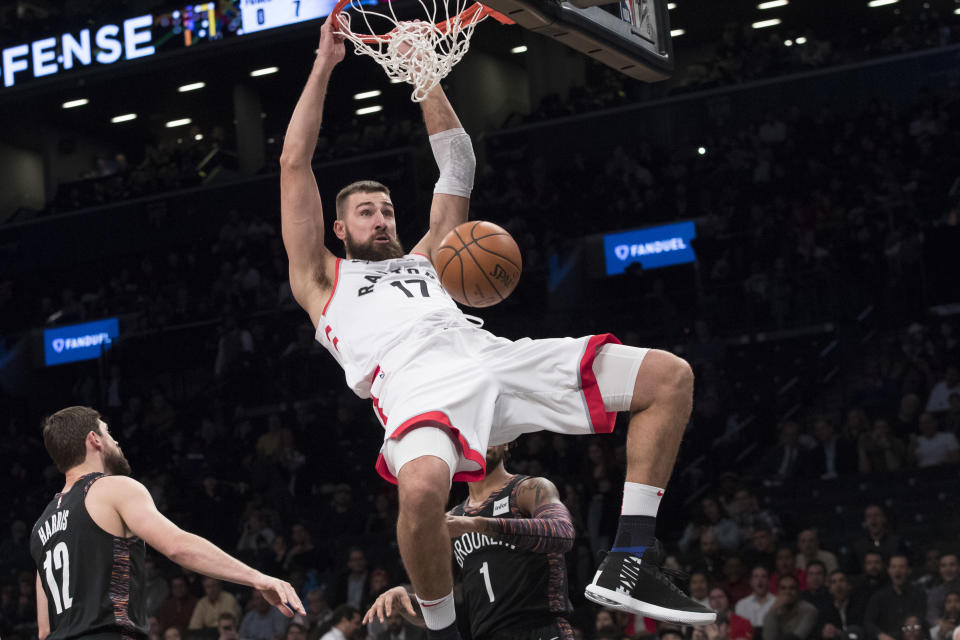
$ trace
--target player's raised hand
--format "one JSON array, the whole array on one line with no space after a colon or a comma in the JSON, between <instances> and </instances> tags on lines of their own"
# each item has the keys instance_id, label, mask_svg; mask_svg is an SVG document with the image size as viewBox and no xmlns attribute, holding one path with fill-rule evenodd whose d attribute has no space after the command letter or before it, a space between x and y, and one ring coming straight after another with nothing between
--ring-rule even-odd
<instances>
[{"instance_id":1,"label":"player's raised hand","mask_svg":"<svg viewBox=\"0 0 960 640\"><path fill-rule=\"evenodd\" d=\"M405 588L401 586L397 586L381 594L366 613L362 622L365 626L376 619L383 623L391 615L394 610L402 607L401 613L405 610L411 617L415 618L417 614L413 607L411 599Z\"/></svg>"},{"instance_id":2,"label":"player's raised hand","mask_svg":"<svg viewBox=\"0 0 960 640\"><path fill-rule=\"evenodd\" d=\"M302 615L307 614L293 586L287 582L264 575L262 579L253 586L263 595L267 602L276 608L287 617L292 617L298 613Z\"/></svg>"},{"instance_id":3,"label":"player's raised hand","mask_svg":"<svg viewBox=\"0 0 960 640\"><path fill-rule=\"evenodd\" d=\"M321 35L318 47L317 58L317 62L325 64L331 67L342 61L345 55L345 36L336 33L340 28L338 16L331 15L327 17L321 29Z\"/></svg>"}]
</instances>

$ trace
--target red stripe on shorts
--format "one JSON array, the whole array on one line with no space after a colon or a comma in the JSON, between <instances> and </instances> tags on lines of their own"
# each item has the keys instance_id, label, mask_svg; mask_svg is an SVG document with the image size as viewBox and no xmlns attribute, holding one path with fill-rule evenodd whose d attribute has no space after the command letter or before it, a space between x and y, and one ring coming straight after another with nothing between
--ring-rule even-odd
<instances>
[{"instance_id":1,"label":"red stripe on shorts","mask_svg":"<svg viewBox=\"0 0 960 640\"><path fill-rule=\"evenodd\" d=\"M485 456L470 447L467 441L456 427L452 425L447 415L440 411L432 411L418 415L406 421L393 431L388 439L397 439L403 436L406 432L418 427L439 425L448 431L448 434L458 442L463 457L478 464L480 468L474 471L467 471L456 473L453 477L453 481L474 482L482 479L485 475ZM397 479L389 470L382 452L378 457L376 464L376 470L384 479L393 484L397 484Z\"/></svg>"},{"instance_id":2,"label":"red stripe on shorts","mask_svg":"<svg viewBox=\"0 0 960 640\"><path fill-rule=\"evenodd\" d=\"M606 344L622 344L612 333L594 335L590 337L580 363L580 378L582 391L587 407L594 433L609 433L613 431L616 419L616 412L607 412L604 407L602 395L596 381L592 366L598 348Z\"/></svg>"}]
</instances>

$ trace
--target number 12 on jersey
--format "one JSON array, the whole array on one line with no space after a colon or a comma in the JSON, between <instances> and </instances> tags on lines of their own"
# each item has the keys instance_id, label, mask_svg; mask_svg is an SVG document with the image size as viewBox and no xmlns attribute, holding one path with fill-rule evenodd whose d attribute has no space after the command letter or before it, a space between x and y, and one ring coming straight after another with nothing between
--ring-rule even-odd
<instances>
[{"instance_id":1,"label":"number 12 on jersey","mask_svg":"<svg viewBox=\"0 0 960 640\"><path fill-rule=\"evenodd\" d=\"M480 569L480 573L484 576L485 585L490 603L492 603L495 601L495 597L492 586L490 575L489 566L486 560L482 565Z\"/></svg>"},{"instance_id":2,"label":"number 12 on jersey","mask_svg":"<svg viewBox=\"0 0 960 640\"><path fill-rule=\"evenodd\" d=\"M58 615L72 606L73 600L69 593L69 556L66 542L59 542L52 551L47 551L43 565L48 586ZM62 570L62 589L58 587L53 569Z\"/></svg>"}]
</instances>

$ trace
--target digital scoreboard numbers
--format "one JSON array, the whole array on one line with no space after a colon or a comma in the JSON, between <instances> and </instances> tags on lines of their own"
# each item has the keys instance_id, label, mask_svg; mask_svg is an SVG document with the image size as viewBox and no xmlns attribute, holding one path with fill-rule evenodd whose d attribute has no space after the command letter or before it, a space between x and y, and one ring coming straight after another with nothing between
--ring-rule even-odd
<instances>
[{"instance_id":1,"label":"digital scoreboard numbers","mask_svg":"<svg viewBox=\"0 0 960 640\"><path fill-rule=\"evenodd\" d=\"M324 17L330 13L335 5L335 1L329 0L241 0L241 12L243 33L249 33L276 28Z\"/></svg>"}]
</instances>

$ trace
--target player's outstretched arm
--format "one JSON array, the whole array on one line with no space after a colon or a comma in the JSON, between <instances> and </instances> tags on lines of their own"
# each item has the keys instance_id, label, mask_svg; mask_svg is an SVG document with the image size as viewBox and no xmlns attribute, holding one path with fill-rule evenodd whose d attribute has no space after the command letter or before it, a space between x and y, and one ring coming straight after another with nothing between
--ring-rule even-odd
<instances>
[{"instance_id":1,"label":"player's outstretched arm","mask_svg":"<svg viewBox=\"0 0 960 640\"><path fill-rule=\"evenodd\" d=\"M362 623L366 625L378 619L382 624L394 611L398 611L407 621L422 627L426 625L418 604L404 586L398 586L381 593L364 616Z\"/></svg>"},{"instance_id":2,"label":"player's outstretched arm","mask_svg":"<svg viewBox=\"0 0 960 640\"><path fill-rule=\"evenodd\" d=\"M447 515L447 523L451 538L466 532L476 532L485 534L523 549L539 553L564 553L572 548L575 537L575 531L569 511L561 501L555 485L545 478L533 477L522 482L517 489L517 502L522 512L530 517L518 518L468 517Z\"/></svg>"},{"instance_id":3,"label":"player's outstretched arm","mask_svg":"<svg viewBox=\"0 0 960 640\"><path fill-rule=\"evenodd\" d=\"M468 219L470 196L473 187L476 161L470 137L465 131L441 87L437 85L421 103L424 118L432 149L441 175L436 184L430 212L429 228L426 234L414 248L413 252L426 254L432 261L441 242L448 232Z\"/></svg>"},{"instance_id":4,"label":"player's outstretched arm","mask_svg":"<svg viewBox=\"0 0 960 640\"><path fill-rule=\"evenodd\" d=\"M316 327L331 286L331 275L335 267L335 258L325 247L322 203L312 167L312 159L321 125L324 99L332 70L345 56L344 38L335 34L335 21L329 17L322 27L318 53L309 77L295 108L287 129L280 161L281 171L281 209L283 242L288 255L290 284L293 296L308 313Z\"/></svg>"},{"instance_id":5,"label":"player's outstretched arm","mask_svg":"<svg viewBox=\"0 0 960 640\"><path fill-rule=\"evenodd\" d=\"M36 581L36 602L37 612L38 634L38 640L44 640L50 634L50 627L48 605L47 599L44 591L42 587L41 578L38 571Z\"/></svg>"},{"instance_id":6,"label":"player's outstretched arm","mask_svg":"<svg viewBox=\"0 0 960 640\"><path fill-rule=\"evenodd\" d=\"M267 601L289 618L297 613L305 614L304 608L295 590L289 583L267 576L227 554L206 539L182 530L158 511L152 497L144 486L132 478L120 476L109 476L99 481L108 485L107 500L120 516L126 527L152 547L176 563L199 574L252 587L260 591Z\"/></svg>"}]
</instances>

